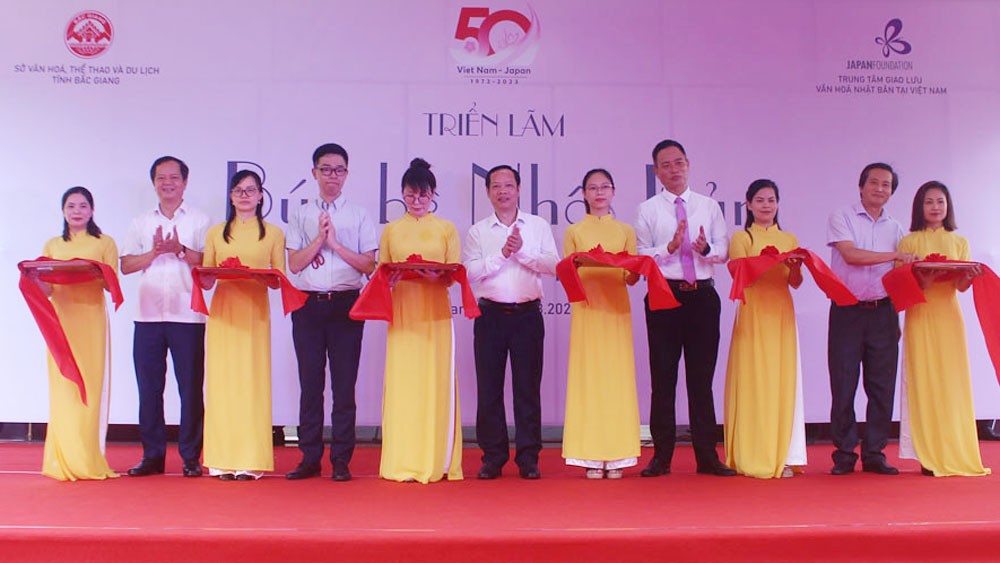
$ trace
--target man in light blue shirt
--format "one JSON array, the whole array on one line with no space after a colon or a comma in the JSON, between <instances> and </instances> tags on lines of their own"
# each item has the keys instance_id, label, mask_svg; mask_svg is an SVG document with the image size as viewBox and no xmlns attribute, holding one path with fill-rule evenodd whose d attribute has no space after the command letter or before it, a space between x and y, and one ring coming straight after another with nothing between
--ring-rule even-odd
<instances>
[{"instance_id":1,"label":"man in light blue shirt","mask_svg":"<svg viewBox=\"0 0 1000 563\"><path fill-rule=\"evenodd\" d=\"M874 163L864 167L859 179L860 201L834 211L829 218L827 243L832 249L831 267L858 299L859 304L842 307L831 302L828 339L828 360L831 388L831 434L834 445L832 475L844 475L853 472L858 456L854 451L859 441L854 402L862 366L864 387L868 400L865 434L861 449L863 471L889 475L898 474L898 470L887 463L882 451L888 442L897 372L899 328L898 315L882 284L882 277L893 268L896 261L910 262L914 257L897 252L897 246L904 233L900 224L883 208L898 186L898 176L888 164Z\"/></svg>"},{"instance_id":2,"label":"man in light blue shirt","mask_svg":"<svg viewBox=\"0 0 1000 563\"><path fill-rule=\"evenodd\" d=\"M330 453L334 481L351 480L349 465L355 445L356 406L355 387L360 358L364 322L350 319L348 314L357 298L365 276L374 270L378 242L373 225L365 209L348 201L341 191L348 176L348 154L342 146L331 143L320 146L314 153L312 173L319 189L319 197L292 209L286 236L288 263L294 284L309 295L304 306L292 313L293 339L298 365L301 391L300 402L299 447L303 454L302 462L285 476L293 481L320 475L324 447L322 438L325 368L329 360L333 401L331 418L332 434Z\"/></svg>"}]
</instances>

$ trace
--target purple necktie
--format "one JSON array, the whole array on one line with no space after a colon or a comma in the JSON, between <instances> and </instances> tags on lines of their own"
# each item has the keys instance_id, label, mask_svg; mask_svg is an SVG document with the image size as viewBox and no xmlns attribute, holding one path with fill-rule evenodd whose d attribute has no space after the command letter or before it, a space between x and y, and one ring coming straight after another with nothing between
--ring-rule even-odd
<instances>
[{"instance_id":1,"label":"purple necktie","mask_svg":"<svg viewBox=\"0 0 1000 563\"><path fill-rule=\"evenodd\" d=\"M689 234L689 229L685 228L683 235L683 239L680 250L680 260L682 269L683 277L688 283L693 283L697 280L695 270L694 261ZM682 221L687 221L687 216L684 201L680 196L675 199L675 208L678 225Z\"/></svg>"}]
</instances>

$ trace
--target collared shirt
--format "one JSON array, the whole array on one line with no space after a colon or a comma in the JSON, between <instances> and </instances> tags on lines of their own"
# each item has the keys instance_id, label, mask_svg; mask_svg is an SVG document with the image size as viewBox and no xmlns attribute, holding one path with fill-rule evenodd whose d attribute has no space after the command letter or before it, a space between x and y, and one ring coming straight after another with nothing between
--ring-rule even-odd
<instances>
[{"instance_id":1,"label":"collared shirt","mask_svg":"<svg viewBox=\"0 0 1000 563\"><path fill-rule=\"evenodd\" d=\"M874 301L888 296L882 283L882 277L895 267L893 261L870 265L851 265L846 262L841 254L833 245L838 242L852 241L857 249L878 252L895 252L904 233L900 224L883 209L878 219L874 221L864 208L860 201L835 211L829 217L827 243L831 248L831 268L860 301Z\"/></svg>"},{"instance_id":2,"label":"collared shirt","mask_svg":"<svg viewBox=\"0 0 1000 563\"><path fill-rule=\"evenodd\" d=\"M328 204L321 198L314 199L295 207L291 211L286 232L286 249L298 251L308 246L319 233L318 226L320 215L324 210L329 214L339 242L351 251L361 254L379 249L373 223L365 209L346 200L342 193L338 198ZM323 245L318 256L322 256L322 263L317 268L314 264L307 264L298 274L290 274L289 278L298 289L306 291L342 291L362 288L365 276L329 248Z\"/></svg>"},{"instance_id":3,"label":"collared shirt","mask_svg":"<svg viewBox=\"0 0 1000 563\"><path fill-rule=\"evenodd\" d=\"M463 263L476 296L504 303L521 303L543 298L541 275L554 275L559 256L550 225L540 217L518 210L516 219L511 226L504 225L494 213L470 227L463 249ZM522 241L522 247L508 257L503 256L502 249L514 226L518 227Z\"/></svg>"},{"instance_id":4,"label":"collared shirt","mask_svg":"<svg viewBox=\"0 0 1000 563\"><path fill-rule=\"evenodd\" d=\"M679 248L672 254L666 250L676 231L678 223L675 204L676 195L664 190L640 204L635 227L638 254L652 256L659 266L665 278L673 280L684 279ZM713 278L714 263L724 263L728 257L728 240L725 221L718 203L714 199L695 192L688 188L679 196L685 203L689 237L692 242L697 239L702 227L710 247L708 255L704 256L693 252L696 278L701 279Z\"/></svg>"},{"instance_id":5,"label":"collared shirt","mask_svg":"<svg viewBox=\"0 0 1000 563\"><path fill-rule=\"evenodd\" d=\"M183 259L168 253L157 256L149 266L141 272L139 290L139 309L136 322L160 322L205 323L205 316L190 308L192 288L191 266ZM182 245L198 252L203 252L210 221L206 214L183 203L174 212L173 218L167 218L158 207L141 215L133 220L121 249L121 256L145 254L153 249L153 240L157 227L161 228L163 237L171 236L175 227Z\"/></svg>"}]
</instances>

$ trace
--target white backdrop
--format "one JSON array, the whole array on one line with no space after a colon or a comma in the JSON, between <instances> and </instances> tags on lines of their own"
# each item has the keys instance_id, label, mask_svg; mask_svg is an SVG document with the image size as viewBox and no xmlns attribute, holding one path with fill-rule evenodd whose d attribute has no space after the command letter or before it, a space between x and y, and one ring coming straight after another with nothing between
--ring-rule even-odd
<instances>
[{"instance_id":1,"label":"white backdrop","mask_svg":"<svg viewBox=\"0 0 1000 563\"><path fill-rule=\"evenodd\" d=\"M147 168L161 154L177 155L192 167L186 199L220 221L224 218L227 176L238 167L262 168L272 204L267 220L286 227L283 202L316 195L309 172L311 151L324 142L337 141L349 150L351 171L345 194L381 219L400 217L399 178L412 156L432 162L439 181L438 214L455 222L461 233L489 211L481 172L498 163L512 163L522 169L521 207L550 219L560 246L563 229L582 214L578 185L586 169L606 166L616 177L618 218L632 222L637 205L657 188L649 169L653 144L674 137L689 149L692 188L718 198L732 231L741 227L744 188L756 177L773 178L782 189L781 224L825 257L825 222L830 209L855 201L858 172L870 161L889 161L903 180L888 209L907 227L911 197L921 182L937 178L952 188L961 233L970 239L974 258L1000 268L1000 245L994 236L1000 171L1000 7L997 2L741 0L615 2L519 0L471 4L458 1L261 2L8 0L9 23L0 37L0 155L7 208L0 232L0 267L8 277L0 301L6 326L0 345L0 421L47 421L44 344L16 287L16 262L37 256L45 240L60 233L59 195L69 186L85 185L95 193L97 222L120 242L132 217L156 203ZM829 398L826 359L827 302L809 281L796 294L808 422L828 421ZM551 279L545 286L546 336L543 415L545 424L562 424L569 320L563 290ZM136 423L138 403L130 354L137 275L121 279L127 302L113 317L111 422ZM274 423L295 424L298 392L289 322L272 298ZM380 422L385 323L369 322L357 392L360 425ZM963 297L978 418L1000 418L1000 395L968 295ZM112 25L111 43L89 60L73 53L80 40L66 38L71 19L86 11L99 11ZM463 422L476 419L470 320L455 315ZM640 405L644 422L648 413L649 377L640 287L632 291ZM726 302L715 390L719 412L735 305ZM177 418L175 386L168 384L168 417ZM720 295L728 296L728 273L716 271ZM679 387L678 416L687 419L683 385ZM491 28L480 43L476 28Z\"/></svg>"}]
</instances>

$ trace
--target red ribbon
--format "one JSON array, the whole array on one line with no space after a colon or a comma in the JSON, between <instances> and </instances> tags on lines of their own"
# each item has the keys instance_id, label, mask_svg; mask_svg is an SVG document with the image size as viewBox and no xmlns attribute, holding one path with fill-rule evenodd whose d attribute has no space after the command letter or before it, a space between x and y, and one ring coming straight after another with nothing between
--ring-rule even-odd
<instances>
[{"instance_id":1,"label":"red ribbon","mask_svg":"<svg viewBox=\"0 0 1000 563\"><path fill-rule=\"evenodd\" d=\"M996 374L1000 382L1000 279L994 271L984 264L979 263L984 273L973 280L972 285L975 308L986 344ZM914 265L923 262L953 262L968 263L968 262L948 260L939 255L930 255L923 260L899 266L883 276L882 282L897 311L901 312L915 305L926 302L926 298L913 272Z\"/></svg>"},{"instance_id":2,"label":"red ribbon","mask_svg":"<svg viewBox=\"0 0 1000 563\"><path fill-rule=\"evenodd\" d=\"M391 271L402 271L402 280L409 280L422 277L412 269L399 269L398 266L416 263L426 264L430 268L437 266L445 266L456 269L447 272L451 280L460 284L464 315L470 319L478 318L481 313L467 277L467 272L462 264L449 264L424 260L420 255L411 255L402 263L388 263L380 265L362 291L349 313L350 318L357 320L383 320L392 323L393 315L391 289L388 277Z\"/></svg>"},{"instance_id":3,"label":"red ribbon","mask_svg":"<svg viewBox=\"0 0 1000 563\"><path fill-rule=\"evenodd\" d=\"M590 251L573 253L559 262L556 267L556 274L563 286L570 302L587 301L586 293L577 269L576 259L582 257L604 265L621 268L645 276L647 283L650 310L672 309L680 306L655 261L649 256L630 255L626 252L608 253L599 245Z\"/></svg>"},{"instance_id":4,"label":"red ribbon","mask_svg":"<svg viewBox=\"0 0 1000 563\"><path fill-rule=\"evenodd\" d=\"M733 279L730 295L731 300L739 300L745 303L745 289L750 286L764 273L784 262L789 258L801 258L819 288L839 306L847 306L856 304L858 300L823 260L809 249L797 248L781 254L773 245L763 248L760 255L731 260L727 265Z\"/></svg>"},{"instance_id":5,"label":"red ribbon","mask_svg":"<svg viewBox=\"0 0 1000 563\"><path fill-rule=\"evenodd\" d=\"M76 258L69 260L57 260L44 257L40 257L33 261L22 261L17 265L21 273L19 287L53 358L61 374L78 387L82 403L87 405L87 396L85 384L63 328L52 303L39 285L27 275L27 271L34 269L38 272L38 278L45 283L66 285L82 283L98 279L102 279L111 296L117 310L123 302L123 298L116 274L112 267L99 261ZM95 267L69 270L56 268L50 270L39 270L33 262L64 263L74 261L87 263Z\"/></svg>"},{"instance_id":6,"label":"red ribbon","mask_svg":"<svg viewBox=\"0 0 1000 563\"><path fill-rule=\"evenodd\" d=\"M264 282L261 278L272 280L277 280L281 294L283 311L286 316L290 313L302 307L308 298L308 294L296 289L281 271L276 269L253 269L243 265L237 257L230 257L223 261L218 268L206 267L192 267L193 288L191 302L191 309L202 314L209 315L209 311L205 303L201 281L202 274L211 275L218 279L253 279Z\"/></svg>"}]
</instances>

